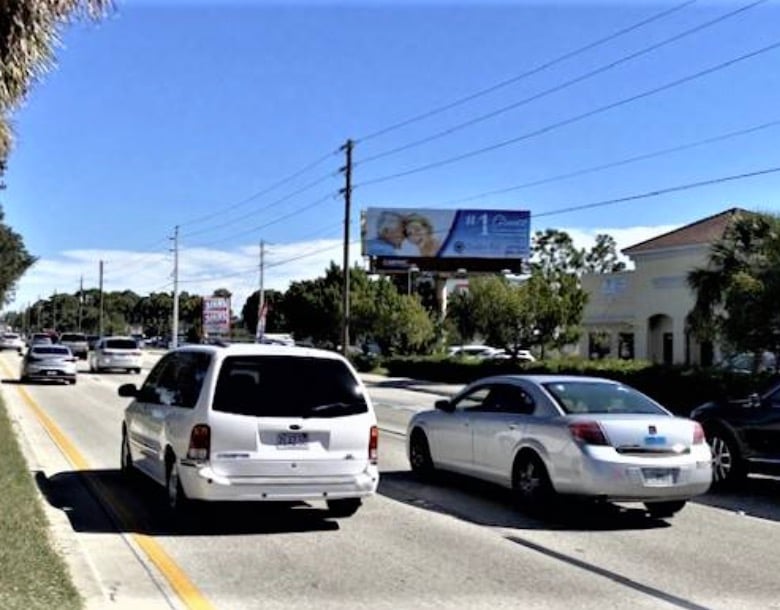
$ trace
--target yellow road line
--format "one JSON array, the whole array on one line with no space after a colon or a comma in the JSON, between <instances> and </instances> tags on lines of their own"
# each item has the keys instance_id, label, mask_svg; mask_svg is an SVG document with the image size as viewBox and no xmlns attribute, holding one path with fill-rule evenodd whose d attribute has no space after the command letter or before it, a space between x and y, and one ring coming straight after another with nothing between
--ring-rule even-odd
<instances>
[{"instance_id":1,"label":"yellow road line","mask_svg":"<svg viewBox=\"0 0 780 610\"><path fill-rule=\"evenodd\" d=\"M103 503L108 507L131 538L145 553L166 579L187 607L196 610L210 610L214 608L176 563L152 537L142 534L132 532L132 521L127 513L109 490L100 484L93 484L92 488ZM88 462L64 433L36 402L23 386L17 386L19 394L63 454L76 470L85 471L90 469ZM5 362L0 361L0 366L8 378L14 378Z\"/></svg>"}]
</instances>

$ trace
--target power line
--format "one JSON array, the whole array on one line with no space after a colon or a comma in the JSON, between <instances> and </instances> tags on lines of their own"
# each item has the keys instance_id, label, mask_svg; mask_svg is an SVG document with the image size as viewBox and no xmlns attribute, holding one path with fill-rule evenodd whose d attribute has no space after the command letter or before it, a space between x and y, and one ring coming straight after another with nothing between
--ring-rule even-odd
<instances>
[{"instance_id":1,"label":"power line","mask_svg":"<svg viewBox=\"0 0 780 610\"><path fill-rule=\"evenodd\" d=\"M691 183L649 191L641 194L634 195L567 207L543 213L533 214L532 218L544 217L621 203L668 194L670 193L684 191L711 185L740 180L780 172L780 166L750 172L722 177Z\"/></svg>"},{"instance_id":2,"label":"power line","mask_svg":"<svg viewBox=\"0 0 780 610\"><path fill-rule=\"evenodd\" d=\"M442 105L366 135L355 140L356 143L361 143L414 123L441 113L493 92L543 71L564 61L595 48L660 19L679 11L696 2L696 0L689 0L680 4L660 12L604 37L566 53L515 76L446 104Z\"/></svg>"},{"instance_id":3,"label":"power line","mask_svg":"<svg viewBox=\"0 0 780 610\"><path fill-rule=\"evenodd\" d=\"M470 158L511 145L577 122L604 112L659 93L698 79L744 61L774 50L780 47L780 41L713 66L695 73L634 95L543 127L516 137L458 155L403 171L373 179L358 184L354 188L380 183L447 165Z\"/></svg>"},{"instance_id":4,"label":"power line","mask_svg":"<svg viewBox=\"0 0 780 610\"><path fill-rule=\"evenodd\" d=\"M569 80L513 103L476 117L430 135L372 155L356 163L356 167L408 150L438 139L500 115L568 88L656 50L713 26L738 15L768 1L769 0L756 0L756 1L658 42L580 75Z\"/></svg>"},{"instance_id":5,"label":"power line","mask_svg":"<svg viewBox=\"0 0 780 610\"><path fill-rule=\"evenodd\" d=\"M260 208L231 220L215 226L186 233L181 237L187 238L215 231L240 222L260 213L277 206L302 193L307 191L320 184L326 180L337 175L337 172L332 172L316 179L299 188L285 196L270 203Z\"/></svg>"},{"instance_id":6,"label":"power line","mask_svg":"<svg viewBox=\"0 0 780 610\"><path fill-rule=\"evenodd\" d=\"M299 170L293 173L265 188L236 203L226 206L219 211L210 213L205 215L180 224L180 226L188 226L209 220L217 217L243 206L260 197L291 181L321 164L332 156L338 154L338 150L330 152L307 164Z\"/></svg>"},{"instance_id":7,"label":"power line","mask_svg":"<svg viewBox=\"0 0 780 610\"><path fill-rule=\"evenodd\" d=\"M443 206L471 201L494 195L499 195L532 187L538 186L618 167L694 148L728 140L737 137L780 125L780 118L744 129L721 134L704 139L646 153L608 163L601 164L519 184L489 191L445 202L441 204Z\"/></svg>"},{"instance_id":8,"label":"power line","mask_svg":"<svg viewBox=\"0 0 780 610\"><path fill-rule=\"evenodd\" d=\"M297 208L289 213L267 222L233 234L229 236L208 242L194 245L198 247L207 247L250 234L261 230L302 213L320 205L325 202L333 199L339 195L330 193L299 208Z\"/></svg>"}]
</instances>

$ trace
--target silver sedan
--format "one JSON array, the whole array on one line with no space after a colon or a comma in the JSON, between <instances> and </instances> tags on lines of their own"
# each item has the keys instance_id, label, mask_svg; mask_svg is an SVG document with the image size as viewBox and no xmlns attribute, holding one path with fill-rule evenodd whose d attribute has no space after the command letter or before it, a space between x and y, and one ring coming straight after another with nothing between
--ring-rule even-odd
<instances>
[{"instance_id":1,"label":"silver sedan","mask_svg":"<svg viewBox=\"0 0 780 610\"><path fill-rule=\"evenodd\" d=\"M535 508L546 505L556 494L569 494L619 502L643 502L651 516L662 518L675 514L690 498L708 491L712 478L711 455L700 424L688 419L675 416L660 405L631 387L606 379L588 377L507 375L487 378L472 383L453 398L436 402L436 409L417 413L409 422L407 452L413 472L425 477L440 468L491 481L512 489L522 507Z\"/></svg>"}]
</instances>

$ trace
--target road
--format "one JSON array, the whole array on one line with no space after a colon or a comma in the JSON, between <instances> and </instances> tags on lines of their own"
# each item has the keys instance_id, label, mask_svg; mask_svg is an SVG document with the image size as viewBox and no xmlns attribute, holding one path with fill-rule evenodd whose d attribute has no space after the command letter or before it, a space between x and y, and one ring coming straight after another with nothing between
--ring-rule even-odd
<instances>
[{"instance_id":1,"label":"road","mask_svg":"<svg viewBox=\"0 0 780 610\"><path fill-rule=\"evenodd\" d=\"M0 356L3 394L21 437L54 530L56 543L65 555L90 608L335 608L761 608L780 608L777 568L780 561L780 479L753 478L742 494L707 494L669 521L653 520L634 507L590 507L572 502L560 513L536 520L515 510L505 490L454 476L444 476L427 485L411 477L405 455L403 431L411 411L432 406L436 395L392 387L368 386L380 420L380 489L352 519L324 519L324 506L302 506L280 510L268 505L211 508L187 520L174 520L165 509L161 490L144 482L128 486L118 474L121 414L127 401L116 396L119 384L141 380L135 375L89 373L82 362L77 386L18 385L18 356L7 352Z\"/></svg>"}]
</instances>

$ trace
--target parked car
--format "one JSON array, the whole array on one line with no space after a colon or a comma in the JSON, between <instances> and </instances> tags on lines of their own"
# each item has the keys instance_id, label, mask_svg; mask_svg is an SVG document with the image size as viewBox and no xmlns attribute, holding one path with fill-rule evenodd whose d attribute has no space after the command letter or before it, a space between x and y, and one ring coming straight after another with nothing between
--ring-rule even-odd
<instances>
[{"instance_id":1,"label":"parked car","mask_svg":"<svg viewBox=\"0 0 780 610\"><path fill-rule=\"evenodd\" d=\"M499 348L483 345L473 344L471 345L453 346L449 348L448 353L449 356L458 357L465 357L484 358L495 357L504 352L505 351Z\"/></svg>"},{"instance_id":2,"label":"parked car","mask_svg":"<svg viewBox=\"0 0 780 610\"><path fill-rule=\"evenodd\" d=\"M116 336L102 338L97 342L94 349L89 356L90 371L99 373L106 370L115 369L131 372L140 373L142 365L142 353L136 342L132 337Z\"/></svg>"},{"instance_id":3,"label":"parked car","mask_svg":"<svg viewBox=\"0 0 780 610\"><path fill-rule=\"evenodd\" d=\"M60 335L59 342L60 344L68 346L76 357L86 360L89 349L87 337L84 333L72 332L65 332Z\"/></svg>"},{"instance_id":4,"label":"parked car","mask_svg":"<svg viewBox=\"0 0 780 610\"><path fill-rule=\"evenodd\" d=\"M121 468L128 476L139 471L166 488L171 509L184 508L190 500L217 501L326 501L331 516L346 517L357 511L363 499L375 493L379 478L377 459L378 430L372 403L353 367L340 354L319 350L265 344L236 344L228 346L194 345L167 352L156 364L139 390L133 383L120 386L118 395L134 399L125 411L122 429Z\"/></svg>"},{"instance_id":5,"label":"parked car","mask_svg":"<svg viewBox=\"0 0 780 610\"><path fill-rule=\"evenodd\" d=\"M70 384L76 384L77 378L77 371L76 364L77 360L67 346L35 343L30 348L24 356L21 364L20 379L23 383L32 380L49 380L64 381Z\"/></svg>"},{"instance_id":6,"label":"parked car","mask_svg":"<svg viewBox=\"0 0 780 610\"><path fill-rule=\"evenodd\" d=\"M737 400L724 399L704 404L693 410L690 416L702 425L713 455L713 481L715 485L726 486L740 483L749 473L780 474L780 382L775 382L766 391Z\"/></svg>"},{"instance_id":7,"label":"parked car","mask_svg":"<svg viewBox=\"0 0 780 610\"><path fill-rule=\"evenodd\" d=\"M25 344L20 335L16 333L6 332L0 335L0 350L5 350L7 349L14 350L21 353L25 347Z\"/></svg>"},{"instance_id":8,"label":"parked car","mask_svg":"<svg viewBox=\"0 0 780 610\"><path fill-rule=\"evenodd\" d=\"M684 507L688 499L707 491L711 482L711 456L701 425L689 419L676 417L656 402L629 386L601 378L545 375L508 375L485 378L469 385L452 399L437 401L436 409L415 413L408 426L407 451L412 470L425 478L436 469L446 469L491 481L512 489L522 507L535 509L546 504L558 494L571 494L609 501L642 502L653 517L669 517Z\"/></svg>"}]
</instances>

